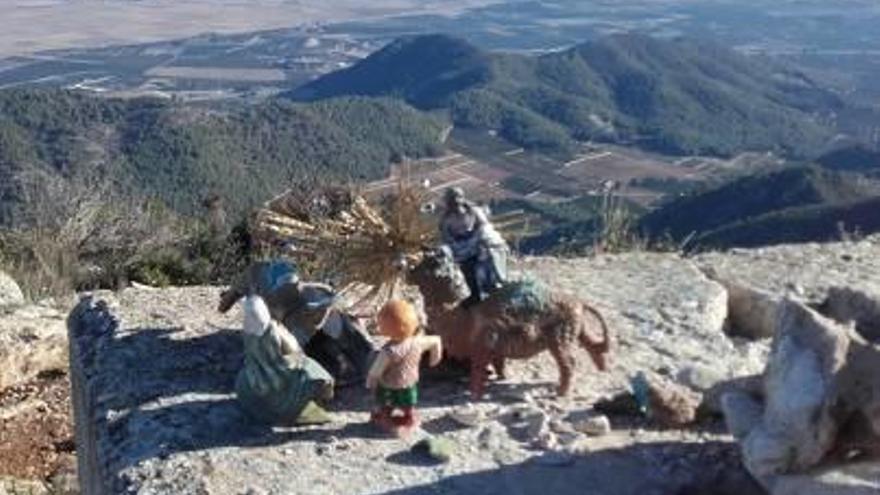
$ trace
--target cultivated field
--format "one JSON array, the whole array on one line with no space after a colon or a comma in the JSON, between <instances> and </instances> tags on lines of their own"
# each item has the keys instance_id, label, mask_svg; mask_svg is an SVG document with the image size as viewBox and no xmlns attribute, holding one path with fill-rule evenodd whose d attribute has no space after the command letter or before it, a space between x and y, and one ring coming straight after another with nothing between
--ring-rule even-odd
<instances>
[{"instance_id":1,"label":"cultivated field","mask_svg":"<svg viewBox=\"0 0 880 495\"><path fill-rule=\"evenodd\" d=\"M191 79L224 80L251 82L277 82L286 80L284 71L274 69L242 69L212 67L162 66L153 68L145 72L146 76L168 78Z\"/></svg>"},{"instance_id":2,"label":"cultivated field","mask_svg":"<svg viewBox=\"0 0 880 495\"><path fill-rule=\"evenodd\" d=\"M0 56L28 54L46 50L139 43L186 37L208 32L231 33L280 28L311 23L376 18L405 14L429 14L452 15L466 9L494 3L490 0L384 0L380 2L349 0L320 1L316 0L163 0L139 1L117 0L82 0L73 2L60 0L1 0L0 5Z\"/></svg>"},{"instance_id":3,"label":"cultivated field","mask_svg":"<svg viewBox=\"0 0 880 495\"><path fill-rule=\"evenodd\" d=\"M577 156L566 160L524 150L481 131L456 129L452 134L450 152L441 158L421 160L394 169L389 178L371 183L365 189L370 196L379 196L392 191L401 176L406 176L409 180L426 184L437 197L448 187L462 187L470 198L486 203L506 199L554 203L585 196L601 196L608 194L624 198L643 207L650 208L670 196L708 184L724 181L735 175L752 173L781 163L777 156L761 153L744 153L730 159L703 157L676 158L610 144L584 144Z\"/></svg>"}]
</instances>

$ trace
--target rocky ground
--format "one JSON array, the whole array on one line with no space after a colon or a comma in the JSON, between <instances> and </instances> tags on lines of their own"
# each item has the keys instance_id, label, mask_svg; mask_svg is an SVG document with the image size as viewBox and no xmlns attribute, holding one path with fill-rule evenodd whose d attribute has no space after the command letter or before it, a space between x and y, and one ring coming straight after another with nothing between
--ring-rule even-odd
<instances>
[{"instance_id":1,"label":"rocky ground","mask_svg":"<svg viewBox=\"0 0 880 495\"><path fill-rule=\"evenodd\" d=\"M34 380L8 388L0 394L0 477L23 480L43 481L52 486L69 483L71 477L75 477L75 463L74 442L70 404L70 392L66 372L60 371L46 372Z\"/></svg>"},{"instance_id":2,"label":"rocky ground","mask_svg":"<svg viewBox=\"0 0 880 495\"><path fill-rule=\"evenodd\" d=\"M51 489L58 493L67 493L75 488L75 460L72 412L70 402L70 388L67 373L67 355L65 313L53 304L26 304L16 286L7 278L0 281L6 296L0 298L0 493L44 493Z\"/></svg>"},{"instance_id":3,"label":"rocky ground","mask_svg":"<svg viewBox=\"0 0 880 495\"><path fill-rule=\"evenodd\" d=\"M729 486L729 493L761 493L740 467L737 449L716 419L687 430L662 430L635 416L610 416L612 432L594 438L578 431L585 420L597 414L591 409L597 400L627 388L629 357L622 353L613 373L597 374L584 358L571 399L557 399L553 392L557 371L548 356L513 364L508 381L493 383L486 398L475 403L469 399L464 378L440 371L428 374L422 385L421 409L426 434L443 437L455 444L451 462L439 465L409 450L419 437L406 441L382 437L367 422L371 400L365 389L354 387L342 390L331 406L336 416L333 424L307 428L268 428L252 423L240 413L229 391L241 357L238 312L222 317L210 311L220 293L216 288L189 288L158 291L128 290L115 295L101 294L120 316L121 326L100 349L118 357L102 364L97 382L118 395L100 400L110 436L97 447L103 456L101 469L110 475L114 492L129 490L140 493L403 493L536 493L547 488L562 494L581 493L586 485L596 494L677 493L724 493L719 485Z\"/></svg>"},{"instance_id":4,"label":"rocky ground","mask_svg":"<svg viewBox=\"0 0 880 495\"><path fill-rule=\"evenodd\" d=\"M767 302L789 294L819 305L834 286L876 290L880 275L880 238L858 243L780 247L682 259L674 255L641 253L576 260L522 259L517 268L594 303L617 333L612 369L598 374L582 353L571 397L559 400L553 393L558 371L549 356L511 363L508 380L491 382L485 399L471 402L463 375L450 368L427 371L420 390L424 431L409 440L384 438L367 423L371 399L362 387L343 388L330 406L335 415L332 424L305 428L270 428L253 423L238 410L231 389L242 358L239 309L222 316L214 311L220 288L131 289L94 295L107 302L114 319L81 328L74 343L75 368L72 372L80 403L80 451L85 493L214 494L382 493L401 494L540 493L546 489L561 494L763 494L743 468L739 448L720 421L714 385L725 379L762 371L770 342L753 331L743 331L743 322L762 320ZM46 310L19 306L0 315L18 314L15 325L0 326L0 337L45 358L42 366L27 367L0 351L7 381L16 383L0 394L0 476L52 479L62 486L71 465L69 423L64 421L67 379L52 360L63 318ZM706 394L699 422L684 428L665 428L626 407L612 407L604 400L629 393L632 376L642 371ZM410 449L424 435L451 441L451 460L443 464Z\"/></svg>"}]
</instances>

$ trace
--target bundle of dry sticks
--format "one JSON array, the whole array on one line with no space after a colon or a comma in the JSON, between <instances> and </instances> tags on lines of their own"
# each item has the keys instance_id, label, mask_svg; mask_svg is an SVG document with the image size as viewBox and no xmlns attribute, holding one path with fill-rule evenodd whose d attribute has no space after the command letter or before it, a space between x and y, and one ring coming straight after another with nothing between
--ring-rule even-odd
<instances>
[{"instance_id":1,"label":"bundle of dry sticks","mask_svg":"<svg viewBox=\"0 0 880 495\"><path fill-rule=\"evenodd\" d=\"M383 300L389 298L400 285L402 275L396 263L402 256L417 253L425 247L436 242L436 224L426 207L430 203L429 192L423 187L400 179L394 193L381 198L375 206L371 205L351 187L326 186L291 190L269 202L257 212L252 233L257 244L270 250L273 256L292 256L300 263L308 265L311 276L331 281L345 292L357 294L357 304L367 300Z\"/></svg>"}]
</instances>

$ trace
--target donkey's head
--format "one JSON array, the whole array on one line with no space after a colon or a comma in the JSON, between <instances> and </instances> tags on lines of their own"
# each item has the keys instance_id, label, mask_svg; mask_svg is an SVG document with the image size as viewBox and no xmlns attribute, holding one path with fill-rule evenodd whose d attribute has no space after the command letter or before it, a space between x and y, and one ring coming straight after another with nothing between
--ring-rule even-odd
<instances>
[{"instance_id":1,"label":"donkey's head","mask_svg":"<svg viewBox=\"0 0 880 495\"><path fill-rule=\"evenodd\" d=\"M445 247L438 248L426 248L416 255L401 258L400 268L406 271L406 277L407 281L417 286L428 304L440 304L457 302L468 296L468 290L463 275L454 260L451 251Z\"/></svg>"}]
</instances>

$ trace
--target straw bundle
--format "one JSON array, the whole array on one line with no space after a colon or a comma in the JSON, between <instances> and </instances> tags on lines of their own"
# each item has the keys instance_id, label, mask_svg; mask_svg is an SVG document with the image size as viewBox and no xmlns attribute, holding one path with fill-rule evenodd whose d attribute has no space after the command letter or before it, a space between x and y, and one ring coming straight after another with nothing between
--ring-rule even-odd
<instances>
[{"instance_id":1,"label":"straw bundle","mask_svg":"<svg viewBox=\"0 0 880 495\"><path fill-rule=\"evenodd\" d=\"M424 212L428 199L426 190L401 179L394 193L384 198L377 207L369 205L366 200L349 188L329 187L308 191L290 191L266 204L257 214L254 224L254 239L264 245L272 246L275 255L294 256L298 263L308 265L310 274L332 282L346 291L358 294L358 303L379 297L379 302L392 296L400 282L401 273L396 264L402 255L418 253L423 247L435 241L436 224Z\"/></svg>"}]
</instances>

